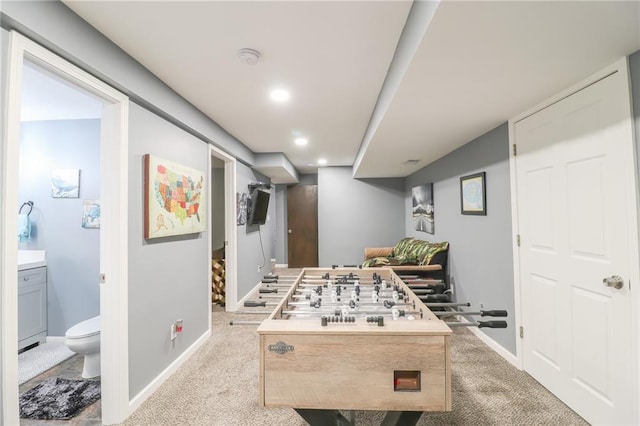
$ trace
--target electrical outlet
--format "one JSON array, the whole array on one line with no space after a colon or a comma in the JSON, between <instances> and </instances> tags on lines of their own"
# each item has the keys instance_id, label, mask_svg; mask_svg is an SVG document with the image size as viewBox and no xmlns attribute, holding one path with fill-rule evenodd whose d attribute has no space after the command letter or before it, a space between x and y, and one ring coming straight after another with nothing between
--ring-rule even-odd
<instances>
[{"instance_id":1,"label":"electrical outlet","mask_svg":"<svg viewBox=\"0 0 640 426\"><path fill-rule=\"evenodd\" d=\"M480 309L484 309L484 304L482 303L478 304L480 305Z\"/></svg>"},{"instance_id":2,"label":"electrical outlet","mask_svg":"<svg viewBox=\"0 0 640 426\"><path fill-rule=\"evenodd\" d=\"M177 335L176 329L176 325L174 322L172 325L171 323L170 331L171 341L173 341L176 339Z\"/></svg>"}]
</instances>

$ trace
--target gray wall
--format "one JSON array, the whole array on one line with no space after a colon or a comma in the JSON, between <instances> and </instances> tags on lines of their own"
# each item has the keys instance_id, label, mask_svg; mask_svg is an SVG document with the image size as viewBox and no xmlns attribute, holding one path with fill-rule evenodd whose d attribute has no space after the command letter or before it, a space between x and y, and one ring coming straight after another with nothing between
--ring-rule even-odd
<instances>
[{"instance_id":1,"label":"gray wall","mask_svg":"<svg viewBox=\"0 0 640 426\"><path fill-rule=\"evenodd\" d=\"M209 295L210 280L208 254L209 236L207 232L147 240L143 236L143 155L148 153L204 172L208 166L207 162L209 151L206 144L132 102L130 106L129 125L129 360L130 397L134 397L191 345L208 330ZM184 332L172 343L170 339L170 325L178 319L184 319Z\"/></svg>"},{"instance_id":2,"label":"gray wall","mask_svg":"<svg viewBox=\"0 0 640 426\"><path fill-rule=\"evenodd\" d=\"M19 249L46 250L47 262L47 278L48 336L63 336L68 328L79 322L100 314L99 291L99 281L100 229L86 229L81 226L83 199L95 200L100 198L100 119L95 119L22 122L20 153L19 207L28 200L35 202L30 216L32 223L32 241L19 244ZM52 169L80 169L80 179L79 198L51 198L51 183Z\"/></svg>"},{"instance_id":3,"label":"gray wall","mask_svg":"<svg viewBox=\"0 0 640 426\"><path fill-rule=\"evenodd\" d=\"M632 91L632 102L635 125L636 151L636 158L638 170L638 176L640 176L640 159L637 157L640 156L640 50L637 51L629 57L630 72ZM640 195L640 185L638 185L639 197Z\"/></svg>"},{"instance_id":4,"label":"gray wall","mask_svg":"<svg viewBox=\"0 0 640 426\"><path fill-rule=\"evenodd\" d=\"M516 354L516 344L514 310L513 263L509 169L509 144L507 123L477 138L446 156L406 178L405 215L406 235L433 241L446 241L450 242L449 261L450 282L454 284L454 298L459 301L470 302L474 310L480 309L480 303L487 309L505 309L509 312L508 329L481 329L511 353ZM461 215L460 210L460 176L486 171L487 216ZM435 218L435 231L433 235L414 230L411 214L411 187L433 181Z\"/></svg>"},{"instance_id":5,"label":"gray wall","mask_svg":"<svg viewBox=\"0 0 640 426\"><path fill-rule=\"evenodd\" d=\"M237 273L238 285L238 298L243 297L259 283L262 277L270 272L270 259L275 257L276 201L275 190L272 185L267 221L265 225L257 226L239 225L237 229L238 259L238 269ZM248 185L253 182L270 182L267 177L241 164L237 164L236 175L237 192L242 193L249 193Z\"/></svg>"},{"instance_id":6,"label":"gray wall","mask_svg":"<svg viewBox=\"0 0 640 426\"><path fill-rule=\"evenodd\" d=\"M275 223L276 241L276 245L274 251L274 257L278 264L288 264L288 237L287 214L287 185L275 185L275 199L276 219Z\"/></svg>"},{"instance_id":7,"label":"gray wall","mask_svg":"<svg viewBox=\"0 0 640 426\"><path fill-rule=\"evenodd\" d=\"M351 264L361 264L364 259L364 247L392 246L404 235L404 200L405 192L404 179L367 179L359 180L353 179L351 167L324 167L319 169L318 178L318 212L319 266L325 266Z\"/></svg>"},{"instance_id":8,"label":"gray wall","mask_svg":"<svg viewBox=\"0 0 640 426\"><path fill-rule=\"evenodd\" d=\"M224 162L218 160L214 163L222 163L212 169L211 196L209 205L211 209L212 229L211 228L212 240L212 249L216 250L224 247L225 235L225 175Z\"/></svg>"}]
</instances>

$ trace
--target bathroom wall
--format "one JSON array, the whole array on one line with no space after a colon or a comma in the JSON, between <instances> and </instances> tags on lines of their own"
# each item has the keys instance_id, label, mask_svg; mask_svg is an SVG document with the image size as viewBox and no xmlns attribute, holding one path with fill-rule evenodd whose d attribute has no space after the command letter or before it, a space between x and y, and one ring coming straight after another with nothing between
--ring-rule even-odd
<instances>
[{"instance_id":1,"label":"bathroom wall","mask_svg":"<svg viewBox=\"0 0 640 426\"><path fill-rule=\"evenodd\" d=\"M20 249L46 250L47 262L48 336L63 336L68 328L81 321L99 315L99 229L82 228L83 201L100 199L100 119L85 119L80 120L59 120L23 122L21 128L19 198L21 204L28 200L33 201L31 241L19 245ZM79 198L52 198L52 169L80 169Z\"/></svg>"}]
</instances>

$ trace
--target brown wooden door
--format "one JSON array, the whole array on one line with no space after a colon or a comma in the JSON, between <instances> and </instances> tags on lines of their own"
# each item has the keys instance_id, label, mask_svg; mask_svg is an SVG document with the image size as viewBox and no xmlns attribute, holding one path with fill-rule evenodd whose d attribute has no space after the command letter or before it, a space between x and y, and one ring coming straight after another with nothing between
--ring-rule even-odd
<instances>
[{"instance_id":1,"label":"brown wooden door","mask_svg":"<svg viewBox=\"0 0 640 426\"><path fill-rule=\"evenodd\" d=\"M287 188L288 264L288 268L313 267L318 267L318 208L317 185L296 185Z\"/></svg>"}]
</instances>

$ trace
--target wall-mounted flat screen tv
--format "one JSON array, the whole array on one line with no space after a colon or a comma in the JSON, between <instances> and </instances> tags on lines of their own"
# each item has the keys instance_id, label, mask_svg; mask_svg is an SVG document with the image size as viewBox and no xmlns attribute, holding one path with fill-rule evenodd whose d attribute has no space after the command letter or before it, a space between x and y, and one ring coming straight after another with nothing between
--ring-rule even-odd
<instances>
[{"instance_id":1,"label":"wall-mounted flat screen tv","mask_svg":"<svg viewBox=\"0 0 640 426\"><path fill-rule=\"evenodd\" d=\"M262 225L266 223L270 196L270 192L264 189L256 188L251 192L249 216L247 222L248 225Z\"/></svg>"}]
</instances>

